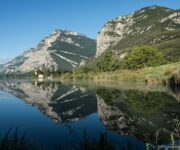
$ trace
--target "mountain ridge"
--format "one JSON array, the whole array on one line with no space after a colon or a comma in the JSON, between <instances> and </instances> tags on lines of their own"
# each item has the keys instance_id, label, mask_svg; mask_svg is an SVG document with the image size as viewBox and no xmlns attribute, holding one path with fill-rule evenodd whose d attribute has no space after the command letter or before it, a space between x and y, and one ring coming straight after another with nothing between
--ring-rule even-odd
<instances>
[{"instance_id":1,"label":"mountain ridge","mask_svg":"<svg viewBox=\"0 0 180 150\"><path fill-rule=\"evenodd\" d=\"M90 38L83 34L77 32L65 30L57 29L51 34L42 39L37 46L38 47L28 49L18 56L11 61L5 64L0 66L2 72L6 74L16 73L21 74L31 72L34 70L39 68L43 68L52 71L59 71L57 70L66 71L70 71L74 68L78 67L82 61L85 61L91 57L95 56L96 44L95 40Z\"/></svg>"},{"instance_id":2,"label":"mountain ridge","mask_svg":"<svg viewBox=\"0 0 180 150\"><path fill-rule=\"evenodd\" d=\"M142 8L125 16L120 16L110 20L103 26L97 37L97 47L96 58L104 52L109 49L115 51L119 53L125 53L122 51L130 47L146 44L155 45L167 56L167 60L172 61L179 61L180 52L179 51L180 46L177 41L180 40L180 10L175 10L168 8L154 5Z\"/></svg>"}]
</instances>

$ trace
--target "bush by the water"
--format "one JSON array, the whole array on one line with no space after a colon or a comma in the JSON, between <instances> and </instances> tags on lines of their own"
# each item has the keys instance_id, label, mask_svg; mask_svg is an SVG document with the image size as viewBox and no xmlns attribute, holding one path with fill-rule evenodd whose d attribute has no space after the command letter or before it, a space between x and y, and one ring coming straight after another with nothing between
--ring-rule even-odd
<instances>
[{"instance_id":1,"label":"bush by the water","mask_svg":"<svg viewBox=\"0 0 180 150\"><path fill-rule=\"evenodd\" d=\"M73 71L74 76L75 75L80 74L85 74L89 72L93 72L94 71L90 68L86 67L82 67L78 68L75 68Z\"/></svg>"},{"instance_id":2,"label":"bush by the water","mask_svg":"<svg viewBox=\"0 0 180 150\"><path fill-rule=\"evenodd\" d=\"M160 65L163 61L164 56L163 55L158 49L152 46L146 45L143 46L130 48L129 48L127 52L127 54L123 61L124 61L124 67L128 69L138 69L146 67L154 67Z\"/></svg>"},{"instance_id":3,"label":"bush by the water","mask_svg":"<svg viewBox=\"0 0 180 150\"><path fill-rule=\"evenodd\" d=\"M101 72L110 71L114 71L118 69L122 68L122 63L118 56L115 55L114 52L110 51L105 52L101 57L100 60L96 63L97 71L103 71Z\"/></svg>"},{"instance_id":4,"label":"bush by the water","mask_svg":"<svg viewBox=\"0 0 180 150\"><path fill-rule=\"evenodd\" d=\"M127 49L125 53L126 54L125 58L121 58L112 51L108 51L103 54L97 62L96 65L98 71L103 71L101 72L110 71L114 71L120 69L129 69L133 70L142 68L147 67L154 67L159 65L164 61L164 57L162 53L156 48L152 46L146 45L142 45L144 46L135 47Z\"/></svg>"}]
</instances>

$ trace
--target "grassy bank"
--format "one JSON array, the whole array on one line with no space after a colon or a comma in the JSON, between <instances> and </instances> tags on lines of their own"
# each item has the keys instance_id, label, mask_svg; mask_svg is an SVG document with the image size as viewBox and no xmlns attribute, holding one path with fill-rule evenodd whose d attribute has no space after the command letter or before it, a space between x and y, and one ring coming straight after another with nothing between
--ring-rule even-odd
<instances>
[{"instance_id":1,"label":"grassy bank","mask_svg":"<svg viewBox=\"0 0 180 150\"><path fill-rule=\"evenodd\" d=\"M111 72L97 72L79 73L68 73L64 74L61 78L63 80L69 79L76 80L84 80L103 81L131 81L146 82L150 84L168 83L173 76L176 78L171 80L175 80L177 84L179 80L179 76L180 62L177 63L173 63L159 66L155 67L147 67L142 69L136 70L119 70Z\"/></svg>"}]
</instances>

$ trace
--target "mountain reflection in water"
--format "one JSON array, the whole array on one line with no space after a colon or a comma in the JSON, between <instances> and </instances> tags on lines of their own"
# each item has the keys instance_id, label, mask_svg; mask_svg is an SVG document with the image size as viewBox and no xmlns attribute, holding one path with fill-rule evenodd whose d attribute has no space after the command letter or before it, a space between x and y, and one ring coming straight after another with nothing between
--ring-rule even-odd
<instances>
[{"instance_id":1,"label":"mountain reflection in water","mask_svg":"<svg viewBox=\"0 0 180 150\"><path fill-rule=\"evenodd\" d=\"M36 106L42 113L51 118L56 122L60 123L61 122L70 122L77 121L82 118L86 116L95 112L96 112L97 108L96 101L96 97L87 93L87 92L82 90L75 86L68 85L64 85L59 82L39 82L41 83L36 82L32 83L32 82L5 82L0 86L1 90L6 91L17 97L22 99L27 103L33 106Z\"/></svg>"},{"instance_id":2,"label":"mountain reflection in water","mask_svg":"<svg viewBox=\"0 0 180 150\"><path fill-rule=\"evenodd\" d=\"M118 149L128 149L130 141L135 144L131 144L131 149L145 149L148 145L155 146L159 145L170 146L172 143L177 146L179 145L180 135L180 93L177 88L174 92L166 87L154 88L148 88L144 85L138 87L132 84L124 86L107 86L98 84L96 85L85 83L87 84L73 84L49 81L45 82L27 81L9 81L0 81L0 90L11 94L19 99L23 100L27 105L34 106L42 113L53 121L53 125L49 120L45 122L50 132L55 133L53 132L61 133L55 135L53 139L66 140L66 142L61 142L59 141L53 142L47 138L45 139L43 131L36 134L43 134L39 136L39 141L37 137L37 142L52 144L60 144L66 147L78 142L78 137L83 137L84 130L87 130L90 138L98 138L101 131L102 132L106 132L111 138ZM2 122L4 117L1 113L0 117ZM67 126L71 133L65 131L67 128ZM61 127L63 128L63 132L58 129ZM15 125L18 120L14 120ZM11 126L11 124L6 124L6 126ZM31 129L23 127L27 130L31 130ZM4 110L0 110L2 114ZM67 139L63 139L63 137L67 137ZM32 136L38 136L33 134ZM1 96L0 100L3 99ZM39 123L41 119L39 118Z\"/></svg>"}]
</instances>

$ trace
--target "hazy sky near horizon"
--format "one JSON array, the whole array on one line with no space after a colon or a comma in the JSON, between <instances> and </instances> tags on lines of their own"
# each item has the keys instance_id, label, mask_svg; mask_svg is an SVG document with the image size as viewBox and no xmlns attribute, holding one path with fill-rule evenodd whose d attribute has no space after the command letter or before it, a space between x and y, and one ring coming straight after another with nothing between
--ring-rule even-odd
<instances>
[{"instance_id":1,"label":"hazy sky near horizon","mask_svg":"<svg viewBox=\"0 0 180 150\"><path fill-rule=\"evenodd\" d=\"M128 14L134 11L146 6L157 5L164 6L175 9L180 9L180 0L0 0L0 63L3 63L12 58L22 53L26 49L33 47L35 47L42 38L51 33L56 29L63 29L75 31L85 34L90 37L95 39L97 33L107 21L115 17Z\"/></svg>"}]
</instances>

